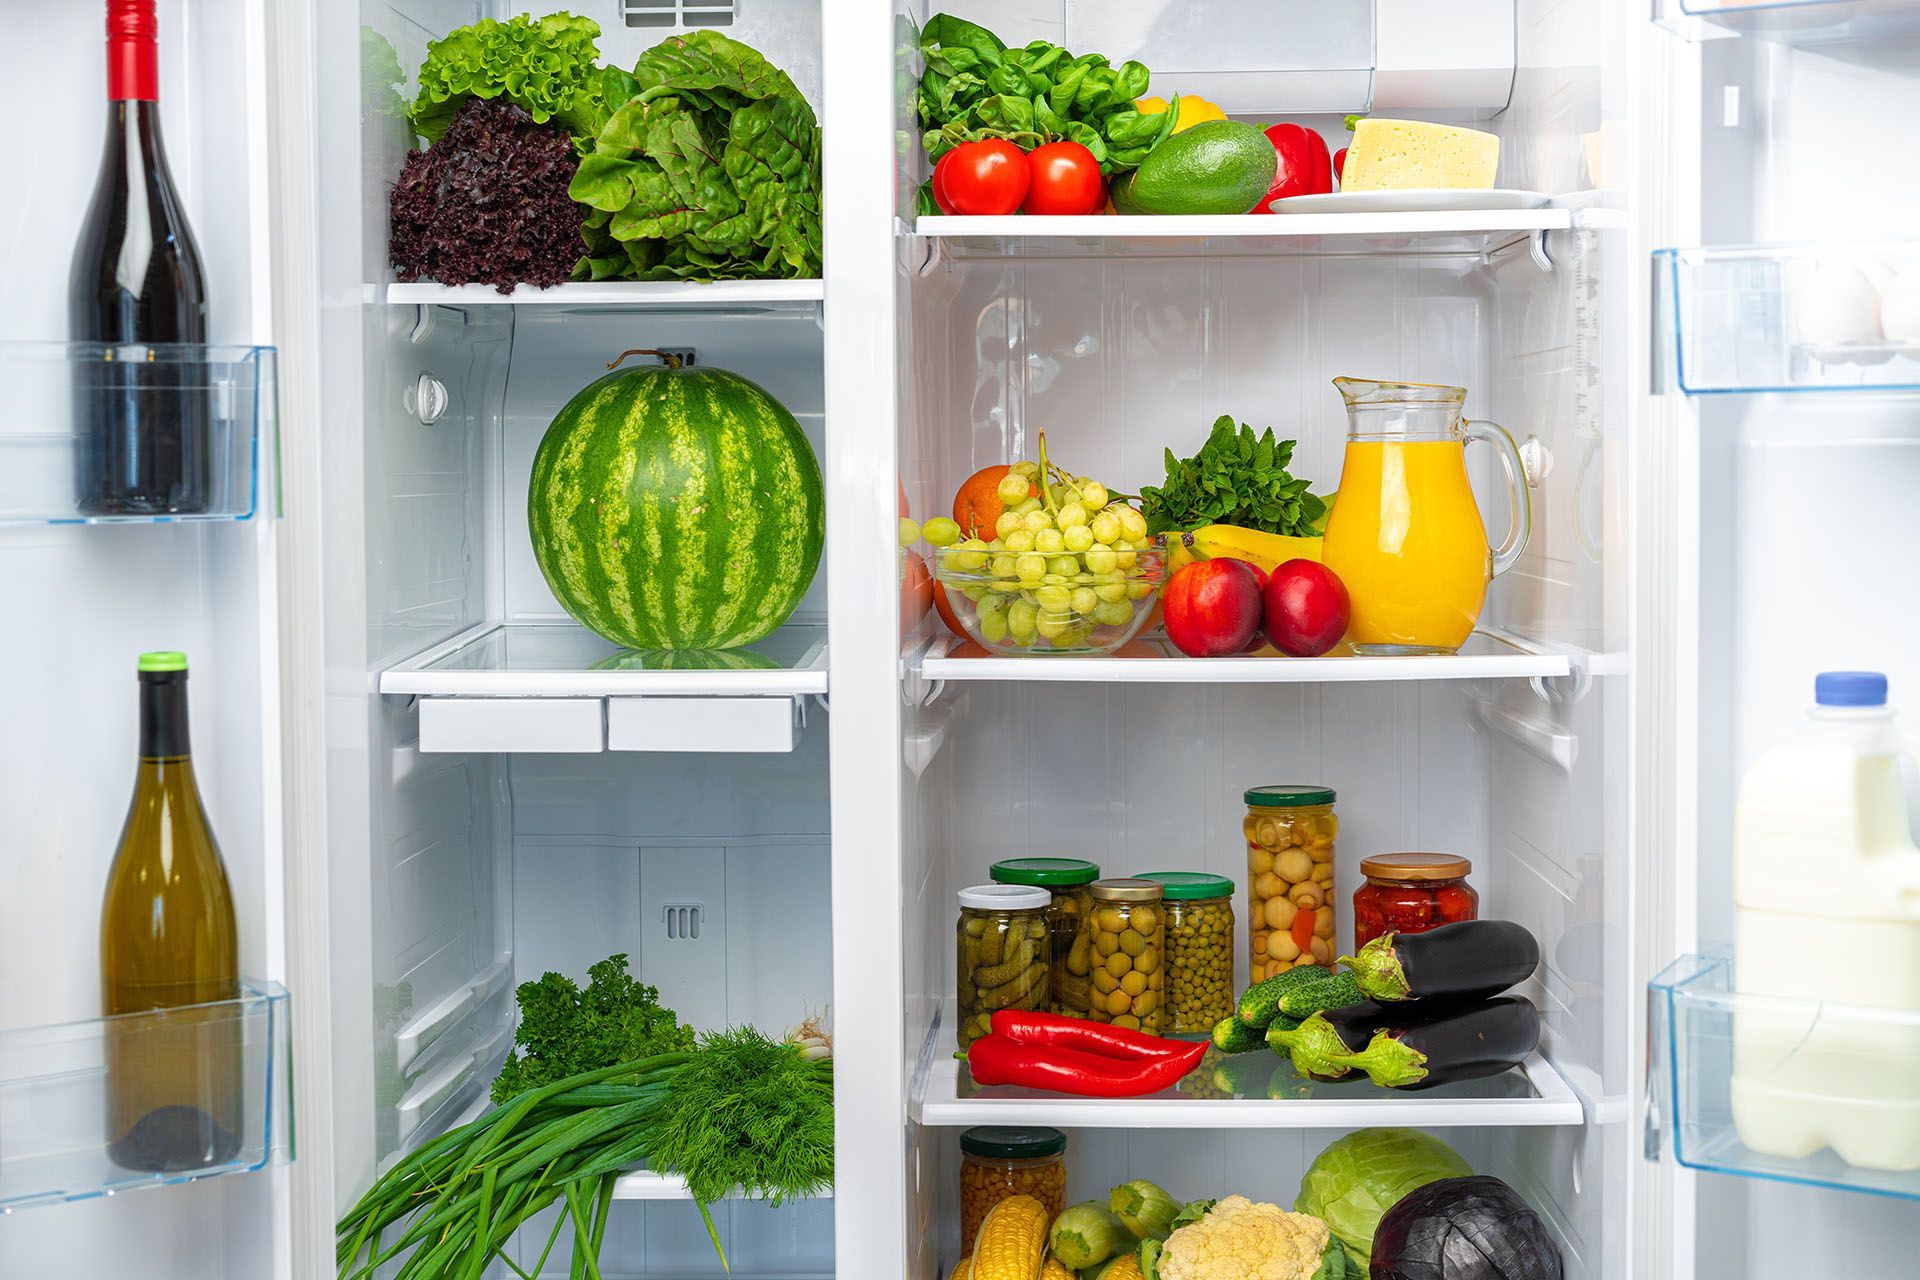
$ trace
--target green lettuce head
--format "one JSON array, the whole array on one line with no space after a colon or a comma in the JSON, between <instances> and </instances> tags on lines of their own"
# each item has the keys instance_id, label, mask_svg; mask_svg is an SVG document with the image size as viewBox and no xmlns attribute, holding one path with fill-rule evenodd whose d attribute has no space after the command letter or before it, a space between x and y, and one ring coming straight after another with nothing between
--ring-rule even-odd
<instances>
[{"instance_id":1,"label":"green lettuce head","mask_svg":"<svg viewBox=\"0 0 1920 1280\"><path fill-rule=\"evenodd\" d=\"M1356 1131L1333 1142L1316 1158L1305 1173L1293 1210L1322 1218L1352 1258L1371 1259L1374 1233L1382 1217L1404 1196L1427 1183L1472 1173L1464 1159L1447 1144L1417 1131L1391 1128Z\"/></svg>"}]
</instances>

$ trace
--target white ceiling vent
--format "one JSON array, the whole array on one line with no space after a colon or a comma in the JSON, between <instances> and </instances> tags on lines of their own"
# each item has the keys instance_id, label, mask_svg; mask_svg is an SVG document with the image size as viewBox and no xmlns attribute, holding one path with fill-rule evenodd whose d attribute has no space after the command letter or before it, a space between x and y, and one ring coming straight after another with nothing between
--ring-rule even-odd
<instances>
[{"instance_id":1,"label":"white ceiling vent","mask_svg":"<svg viewBox=\"0 0 1920 1280\"><path fill-rule=\"evenodd\" d=\"M734 25L738 0L621 0L622 17L629 28L722 27Z\"/></svg>"}]
</instances>

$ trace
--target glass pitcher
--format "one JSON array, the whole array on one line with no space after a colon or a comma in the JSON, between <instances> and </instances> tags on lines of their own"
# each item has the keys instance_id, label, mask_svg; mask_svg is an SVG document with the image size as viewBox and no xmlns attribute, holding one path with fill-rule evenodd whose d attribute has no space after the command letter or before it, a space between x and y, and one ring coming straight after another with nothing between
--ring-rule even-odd
<instances>
[{"instance_id":1,"label":"glass pitcher","mask_svg":"<svg viewBox=\"0 0 1920 1280\"><path fill-rule=\"evenodd\" d=\"M1323 559L1349 589L1352 616L1347 638L1359 653L1392 655L1454 653L1473 631L1491 579L1518 561L1530 534L1530 503L1520 454L1509 432L1492 422L1463 420L1464 388L1341 378L1333 380L1345 399L1350 425L1340 484L1325 532ZM1507 537L1493 550L1469 483L1463 447L1471 439L1495 445L1505 469L1512 515Z\"/></svg>"}]
</instances>

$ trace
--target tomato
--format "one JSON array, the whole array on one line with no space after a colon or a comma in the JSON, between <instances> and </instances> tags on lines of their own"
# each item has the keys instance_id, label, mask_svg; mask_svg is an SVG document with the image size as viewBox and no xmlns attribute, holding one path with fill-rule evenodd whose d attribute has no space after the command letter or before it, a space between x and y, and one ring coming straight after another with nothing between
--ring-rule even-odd
<instances>
[{"instance_id":1,"label":"tomato","mask_svg":"<svg viewBox=\"0 0 1920 1280\"><path fill-rule=\"evenodd\" d=\"M1085 146L1072 141L1062 140L1040 146L1027 155L1030 178L1029 190L1023 208L1028 215L1083 215L1095 213L1102 209L1106 200L1106 187L1100 173L1099 162Z\"/></svg>"},{"instance_id":2,"label":"tomato","mask_svg":"<svg viewBox=\"0 0 1920 1280\"><path fill-rule=\"evenodd\" d=\"M1026 157L1015 144L1002 139L990 139L961 144L943 158L935 172L946 171L942 186L954 214L969 216L1005 216L1019 210L1028 193L1030 178Z\"/></svg>"},{"instance_id":3,"label":"tomato","mask_svg":"<svg viewBox=\"0 0 1920 1280\"><path fill-rule=\"evenodd\" d=\"M944 180L959 149L955 148L947 153L935 166L931 181L932 197L941 213L950 215L956 212L944 189Z\"/></svg>"},{"instance_id":4,"label":"tomato","mask_svg":"<svg viewBox=\"0 0 1920 1280\"><path fill-rule=\"evenodd\" d=\"M1344 179L1344 166L1349 149L1343 147L1332 156L1332 166L1336 178Z\"/></svg>"}]
</instances>

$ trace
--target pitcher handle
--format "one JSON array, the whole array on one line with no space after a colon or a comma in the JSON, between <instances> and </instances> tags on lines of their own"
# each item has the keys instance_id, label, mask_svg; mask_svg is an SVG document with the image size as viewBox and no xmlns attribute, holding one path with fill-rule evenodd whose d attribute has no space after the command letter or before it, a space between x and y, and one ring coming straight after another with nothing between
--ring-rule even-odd
<instances>
[{"instance_id":1,"label":"pitcher handle","mask_svg":"<svg viewBox=\"0 0 1920 1280\"><path fill-rule=\"evenodd\" d=\"M1518 561L1526 546L1531 532L1531 505L1524 465L1513 437L1501 425L1485 420L1468 420L1465 424L1465 433L1469 441L1478 440L1493 445L1500 458L1507 482L1511 519L1506 537L1493 552L1492 574L1497 577Z\"/></svg>"}]
</instances>

